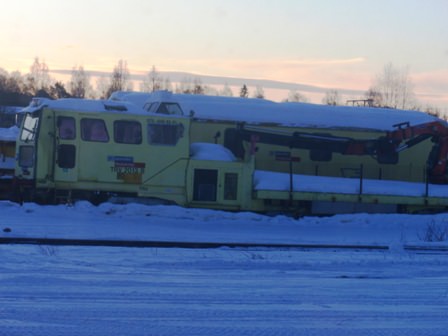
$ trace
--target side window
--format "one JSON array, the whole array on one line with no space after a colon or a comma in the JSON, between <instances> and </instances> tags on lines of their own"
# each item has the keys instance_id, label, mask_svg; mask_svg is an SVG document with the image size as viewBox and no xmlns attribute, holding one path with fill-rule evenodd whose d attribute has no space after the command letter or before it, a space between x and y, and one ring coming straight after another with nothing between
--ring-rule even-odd
<instances>
[{"instance_id":1,"label":"side window","mask_svg":"<svg viewBox=\"0 0 448 336\"><path fill-rule=\"evenodd\" d=\"M218 171L213 169L194 169L193 201L210 201L215 202L217 198L216 195L217 189L217 185Z\"/></svg>"},{"instance_id":2,"label":"side window","mask_svg":"<svg viewBox=\"0 0 448 336\"><path fill-rule=\"evenodd\" d=\"M156 113L174 115L181 115L183 114L182 110L178 104L176 103L161 103L156 112Z\"/></svg>"},{"instance_id":3,"label":"side window","mask_svg":"<svg viewBox=\"0 0 448 336\"><path fill-rule=\"evenodd\" d=\"M28 168L33 167L34 163L34 146L20 146L19 150L18 163L20 167L24 168Z\"/></svg>"},{"instance_id":4,"label":"side window","mask_svg":"<svg viewBox=\"0 0 448 336\"><path fill-rule=\"evenodd\" d=\"M66 144L62 144L58 146L58 165L60 168L64 168L71 169L75 167L76 157L76 147L73 145Z\"/></svg>"},{"instance_id":5,"label":"side window","mask_svg":"<svg viewBox=\"0 0 448 336\"><path fill-rule=\"evenodd\" d=\"M238 174L236 173L225 173L224 184L224 200L237 200L238 190Z\"/></svg>"},{"instance_id":6,"label":"side window","mask_svg":"<svg viewBox=\"0 0 448 336\"><path fill-rule=\"evenodd\" d=\"M101 142L109 142L109 137L106 126L104 120L100 119L83 118L81 121L81 136L82 140L88 141Z\"/></svg>"},{"instance_id":7,"label":"side window","mask_svg":"<svg viewBox=\"0 0 448 336\"><path fill-rule=\"evenodd\" d=\"M58 135L60 139L68 140L72 140L75 139L76 133L75 123L75 119L71 117L65 117L59 116L57 119Z\"/></svg>"},{"instance_id":8,"label":"side window","mask_svg":"<svg viewBox=\"0 0 448 336\"><path fill-rule=\"evenodd\" d=\"M158 145L169 145L173 146L176 145L180 138L184 137L184 127L182 123L176 124L149 123L147 126L148 136L148 140L149 144Z\"/></svg>"},{"instance_id":9,"label":"side window","mask_svg":"<svg viewBox=\"0 0 448 336\"><path fill-rule=\"evenodd\" d=\"M114 121L114 140L116 143L129 144L141 144L142 140L142 131L141 124L136 121Z\"/></svg>"},{"instance_id":10,"label":"side window","mask_svg":"<svg viewBox=\"0 0 448 336\"><path fill-rule=\"evenodd\" d=\"M38 117L35 117L31 114L27 114L24 119L23 125L21 131L20 139L23 141L33 141L36 135L39 119Z\"/></svg>"},{"instance_id":11,"label":"side window","mask_svg":"<svg viewBox=\"0 0 448 336\"><path fill-rule=\"evenodd\" d=\"M157 108L157 103L146 103L143 108L148 112L155 112L156 106Z\"/></svg>"}]
</instances>

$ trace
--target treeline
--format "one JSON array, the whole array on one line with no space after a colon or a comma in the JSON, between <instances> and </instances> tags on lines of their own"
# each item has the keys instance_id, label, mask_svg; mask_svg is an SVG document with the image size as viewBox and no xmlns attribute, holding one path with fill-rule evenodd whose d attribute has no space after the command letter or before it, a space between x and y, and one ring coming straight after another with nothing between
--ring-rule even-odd
<instances>
[{"instance_id":1,"label":"treeline","mask_svg":"<svg viewBox=\"0 0 448 336\"><path fill-rule=\"evenodd\" d=\"M81 66L73 67L69 81L65 84L50 77L50 70L45 62L36 57L27 74L23 75L17 71L10 73L0 68L0 106L26 106L33 97L44 97L53 99L66 98L96 98L107 99L114 91L130 91L134 89L126 60L119 60L108 77L98 77L95 90L91 84L90 74ZM370 88L365 92L364 96L344 101L336 89L326 91L321 103L328 105L344 105L349 104L374 107L383 107L401 109L418 110L440 116L440 109L429 105L422 106L416 98L408 68L399 68L390 63L385 66L382 72L375 77ZM158 90L168 90L176 93L193 94L201 94L221 96L234 96L231 89L227 83L220 89L202 84L201 78L185 78L175 85L171 83L170 79L161 75L154 65L141 81L139 90L143 92L152 92ZM247 86L244 83L237 94L240 97L266 98L263 87L257 85L251 95ZM288 97L283 100L289 102L309 102L308 98L296 90L290 90Z\"/></svg>"},{"instance_id":2,"label":"treeline","mask_svg":"<svg viewBox=\"0 0 448 336\"><path fill-rule=\"evenodd\" d=\"M97 90L93 89L91 82L91 78L88 72L84 70L83 66L75 66L72 70L70 80L66 83L54 80L50 75L50 70L45 62L35 58L29 72L23 75L17 71L9 73L0 67L0 105L7 106L26 106L33 97L41 97L53 99L66 98L106 98L114 91L130 89L129 82L129 72L125 61L120 60L113 70L108 80L101 78L97 80Z\"/></svg>"},{"instance_id":3,"label":"treeline","mask_svg":"<svg viewBox=\"0 0 448 336\"><path fill-rule=\"evenodd\" d=\"M26 106L33 97L60 98L68 97L72 96L67 91L63 83L59 82L54 82L50 79L48 66L44 62L40 62L37 57L30 68L30 72L24 75L17 71L10 73L0 68L0 105L5 106Z\"/></svg>"},{"instance_id":4,"label":"treeline","mask_svg":"<svg viewBox=\"0 0 448 336\"><path fill-rule=\"evenodd\" d=\"M17 71L9 73L0 67L0 106L26 106L33 97L41 97L53 99L66 98L92 98L107 99L114 91L128 91L133 90L133 84L126 60L119 60L109 77L98 77L95 90L91 83L91 75L81 66L76 66L72 69L70 80L66 83L56 81L51 77L49 68L45 62L36 57L28 73L23 75ZM199 78L185 78L174 86L169 79L161 76L154 65L141 82L139 91L146 92L152 92L158 90L169 90L177 93L194 94L203 94L229 96L233 96L232 90L227 84L220 90L204 85ZM240 96L247 98L249 93L247 87L242 85ZM257 88L254 97L264 98L263 88Z\"/></svg>"}]
</instances>

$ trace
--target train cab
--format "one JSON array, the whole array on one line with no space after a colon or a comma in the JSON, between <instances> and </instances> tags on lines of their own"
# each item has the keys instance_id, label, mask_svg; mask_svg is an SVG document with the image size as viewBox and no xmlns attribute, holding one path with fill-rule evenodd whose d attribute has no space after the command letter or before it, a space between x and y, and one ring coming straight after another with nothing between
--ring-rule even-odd
<instances>
[{"instance_id":1,"label":"train cab","mask_svg":"<svg viewBox=\"0 0 448 336\"><path fill-rule=\"evenodd\" d=\"M18 138L16 152L17 160L15 174L23 198L44 202L59 202L74 199L86 199L96 203L112 197L139 200L156 200L188 206L234 210L246 210L251 208L253 162L244 162L235 158L229 150L220 145L190 143L190 117L176 114L151 113L130 107L127 111L121 106L104 105L101 101L59 100L38 104L25 114Z\"/></svg>"},{"instance_id":2,"label":"train cab","mask_svg":"<svg viewBox=\"0 0 448 336\"><path fill-rule=\"evenodd\" d=\"M15 174L19 185L46 194L48 190L62 190L93 195L99 192L116 193L138 195L140 189L147 185L153 186L149 194L161 197L167 194L169 199L181 203L185 198L184 177L189 156L189 118L181 116L155 115L133 107L109 102L80 100L70 100L47 101L32 108L25 114L17 143L17 162Z\"/></svg>"}]
</instances>

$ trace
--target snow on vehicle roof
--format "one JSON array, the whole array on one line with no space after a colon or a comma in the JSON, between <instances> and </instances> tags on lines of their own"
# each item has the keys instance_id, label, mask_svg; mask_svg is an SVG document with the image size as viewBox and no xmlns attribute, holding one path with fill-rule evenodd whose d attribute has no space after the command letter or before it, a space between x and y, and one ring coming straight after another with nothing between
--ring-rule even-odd
<instances>
[{"instance_id":1,"label":"snow on vehicle roof","mask_svg":"<svg viewBox=\"0 0 448 336\"><path fill-rule=\"evenodd\" d=\"M9 128L0 128L0 141L5 141L14 142L16 139L19 132L19 128L17 126L13 126Z\"/></svg>"},{"instance_id":2,"label":"snow on vehicle roof","mask_svg":"<svg viewBox=\"0 0 448 336\"><path fill-rule=\"evenodd\" d=\"M111 112L135 114L148 114L142 108L133 103L122 101L118 102L109 100L103 100L81 99L72 98L53 100L45 98L33 98L29 106L23 109L22 112L33 112L45 107L53 109L68 110L82 112Z\"/></svg>"},{"instance_id":3,"label":"snow on vehicle roof","mask_svg":"<svg viewBox=\"0 0 448 336\"><path fill-rule=\"evenodd\" d=\"M261 124L266 123L292 127L333 128L351 128L387 131L393 130L395 124L409 122L411 126L435 121L446 122L422 112L415 111L380 108L341 106L333 106L303 103L296 103L286 102L278 103L263 99L198 95L176 94L166 91L159 91L154 93L118 92L114 93L110 99L114 101L128 101L142 107L146 104L153 102L178 102L186 115L194 110L194 117L198 119L245 122L255 124Z\"/></svg>"}]
</instances>

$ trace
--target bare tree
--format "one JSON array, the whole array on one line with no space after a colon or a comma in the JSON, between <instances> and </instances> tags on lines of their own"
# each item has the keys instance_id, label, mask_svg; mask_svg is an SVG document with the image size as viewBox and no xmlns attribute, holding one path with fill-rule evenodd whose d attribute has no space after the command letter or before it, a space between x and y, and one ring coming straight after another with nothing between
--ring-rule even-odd
<instances>
[{"instance_id":1,"label":"bare tree","mask_svg":"<svg viewBox=\"0 0 448 336\"><path fill-rule=\"evenodd\" d=\"M191 94L204 94L205 92L205 87L204 87L200 78L190 78L186 77L188 78L184 78L176 88L176 92L178 93Z\"/></svg>"},{"instance_id":2,"label":"bare tree","mask_svg":"<svg viewBox=\"0 0 448 336\"><path fill-rule=\"evenodd\" d=\"M205 91L204 86L202 83L202 80L199 78L195 78L193 82L193 91L192 93L197 95L204 94Z\"/></svg>"},{"instance_id":3,"label":"bare tree","mask_svg":"<svg viewBox=\"0 0 448 336\"><path fill-rule=\"evenodd\" d=\"M369 91L376 93L376 100L381 99L379 103L380 107L385 107L405 109L416 109L417 102L413 90L413 85L409 73L409 67L397 68L391 63L389 63L383 67L383 72L378 75Z\"/></svg>"},{"instance_id":4,"label":"bare tree","mask_svg":"<svg viewBox=\"0 0 448 336\"><path fill-rule=\"evenodd\" d=\"M96 91L98 95L98 98L103 99L104 99L108 98L108 94L110 87L110 83L108 83L108 80L104 77L99 77L96 81Z\"/></svg>"},{"instance_id":5,"label":"bare tree","mask_svg":"<svg viewBox=\"0 0 448 336\"><path fill-rule=\"evenodd\" d=\"M259 85L257 85L254 93L254 98L263 99L265 98L265 95L263 87Z\"/></svg>"},{"instance_id":6,"label":"bare tree","mask_svg":"<svg viewBox=\"0 0 448 336\"><path fill-rule=\"evenodd\" d=\"M308 99L302 94L297 91L297 90L294 89L289 92L288 97L285 101L288 102L308 102Z\"/></svg>"},{"instance_id":7,"label":"bare tree","mask_svg":"<svg viewBox=\"0 0 448 336\"><path fill-rule=\"evenodd\" d=\"M219 91L219 95L223 96L232 97L233 97L233 93L229 85L227 84L229 83L225 83L225 84L222 90Z\"/></svg>"},{"instance_id":8,"label":"bare tree","mask_svg":"<svg viewBox=\"0 0 448 336\"><path fill-rule=\"evenodd\" d=\"M192 78L188 77L186 77L182 79L176 86L175 92L178 93L191 94L193 85L192 82Z\"/></svg>"},{"instance_id":9,"label":"bare tree","mask_svg":"<svg viewBox=\"0 0 448 336\"><path fill-rule=\"evenodd\" d=\"M127 64L127 61L123 60L119 60L117 65L114 68L111 78L109 87L106 93L106 97L109 97L113 92L118 91L130 90L130 85L129 81L130 75Z\"/></svg>"},{"instance_id":10,"label":"bare tree","mask_svg":"<svg viewBox=\"0 0 448 336\"><path fill-rule=\"evenodd\" d=\"M365 94L365 96L366 100L370 102L369 104L371 104L368 106L377 107L381 107L383 99L382 96L382 94L374 89L375 88L370 88Z\"/></svg>"},{"instance_id":11,"label":"bare tree","mask_svg":"<svg viewBox=\"0 0 448 336\"><path fill-rule=\"evenodd\" d=\"M26 83L27 91L33 95L37 94L37 92L41 91L45 91L49 88L51 81L49 74L49 69L45 62L45 61L40 62L38 57L35 57L34 61L30 69L30 73L26 77Z\"/></svg>"},{"instance_id":12,"label":"bare tree","mask_svg":"<svg viewBox=\"0 0 448 336\"><path fill-rule=\"evenodd\" d=\"M203 87L204 91L203 95L214 96L220 96L219 90L214 87L207 85L206 85Z\"/></svg>"},{"instance_id":13,"label":"bare tree","mask_svg":"<svg viewBox=\"0 0 448 336\"><path fill-rule=\"evenodd\" d=\"M340 105L340 98L339 94L337 90L330 90L326 92L324 98L323 97L322 103L326 105L334 105L332 106Z\"/></svg>"},{"instance_id":14,"label":"bare tree","mask_svg":"<svg viewBox=\"0 0 448 336\"><path fill-rule=\"evenodd\" d=\"M152 92L163 89L162 88L163 78L162 78L154 65L153 65L151 69L148 73L146 77L145 77L141 86L141 91L146 92Z\"/></svg>"},{"instance_id":15,"label":"bare tree","mask_svg":"<svg viewBox=\"0 0 448 336\"><path fill-rule=\"evenodd\" d=\"M163 81L163 85L162 89L170 91L174 90L173 89L171 81L167 76Z\"/></svg>"},{"instance_id":16,"label":"bare tree","mask_svg":"<svg viewBox=\"0 0 448 336\"><path fill-rule=\"evenodd\" d=\"M91 91L90 76L87 74L82 66L77 67L75 66L72 70L71 78L69 84L69 89L72 97L79 98L86 98L87 94Z\"/></svg>"}]
</instances>

